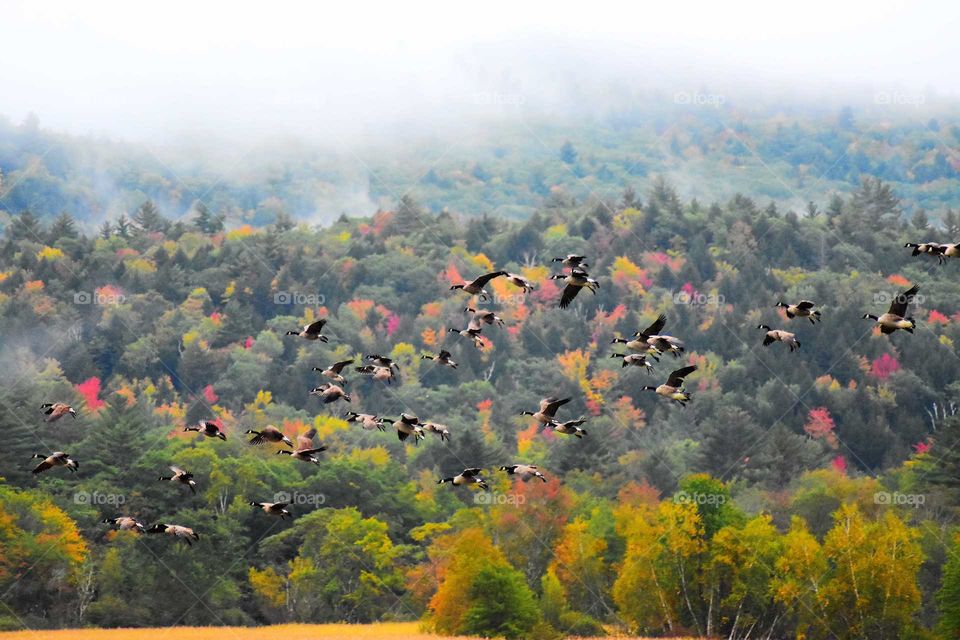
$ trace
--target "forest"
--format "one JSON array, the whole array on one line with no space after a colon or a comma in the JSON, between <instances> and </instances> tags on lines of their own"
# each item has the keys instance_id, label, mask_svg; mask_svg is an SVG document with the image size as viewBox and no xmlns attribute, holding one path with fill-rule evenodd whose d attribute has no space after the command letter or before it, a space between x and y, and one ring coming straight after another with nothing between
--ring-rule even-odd
<instances>
[{"instance_id":1,"label":"forest","mask_svg":"<svg viewBox=\"0 0 960 640\"><path fill-rule=\"evenodd\" d=\"M67 208L5 204L9 212L0 249L0 431L0 628L156 626L417 620L438 633L547 639L619 631L648 635L747 638L956 638L960 632L960 450L956 398L960 373L960 286L956 259L913 254L904 244L960 240L960 216L948 208L908 211L899 191L883 178L861 176L853 187L796 212L749 191L703 203L657 175L646 188L622 188L611 198L581 198L556 184L524 220L434 210L409 193L371 215L355 212L318 227L279 209L266 220L238 225L218 206L194 200L183 215L147 197L92 232ZM625 366L614 338L629 338L660 316L686 349L643 367ZM269 424L293 440L312 429L325 448L313 465L246 442ZM382 431L344 420L348 409L391 419L408 413L447 427L451 436L399 439L392 423ZM585 255L599 287L561 310L558 256ZM885 335L862 315L881 312L915 282L915 332ZM573 399L558 411L563 421L584 417L582 438L556 433L523 414L550 396ZM190 543L104 523L119 516L190 527L200 538ZM686 364L697 368L685 381L693 399L684 407L644 390ZM316 370L344 360L346 401L325 404L310 392L325 380ZM528 293L501 277L489 281L486 301L450 287L497 269L521 275L534 285ZM468 324L467 306L492 311L504 322L484 327L478 343L454 333ZM387 382L355 372L371 353L389 357L400 372ZM801 347L764 346L760 323L796 332ZM777 302L816 301L821 322L787 318ZM481 468L489 489L436 483L472 467ZM35 459L65 451L79 466L34 473ZM327 342L286 335L323 318ZM272 518L250 502L288 502L291 518ZM544 477L525 482L499 468L535 464ZM172 465L193 474L193 488L161 480ZM60 401L77 411L51 422L40 406ZM202 421L215 421L225 439L183 430ZM449 350L456 369L421 357Z\"/></svg>"}]
</instances>

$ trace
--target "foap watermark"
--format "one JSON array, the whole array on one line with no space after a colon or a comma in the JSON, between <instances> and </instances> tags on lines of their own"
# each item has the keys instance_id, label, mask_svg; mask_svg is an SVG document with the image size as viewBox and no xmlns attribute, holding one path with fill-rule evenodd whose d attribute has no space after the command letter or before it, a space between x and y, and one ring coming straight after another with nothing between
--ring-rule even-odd
<instances>
[{"instance_id":1,"label":"foap watermark","mask_svg":"<svg viewBox=\"0 0 960 640\"><path fill-rule=\"evenodd\" d=\"M326 500L325 494L319 493L305 493L296 491L292 492L280 491L273 495L273 502L299 506L319 506L325 504Z\"/></svg>"},{"instance_id":2,"label":"foap watermark","mask_svg":"<svg viewBox=\"0 0 960 640\"><path fill-rule=\"evenodd\" d=\"M126 300L126 296L119 292L109 292L101 290L96 290L92 292L84 291L74 292L73 297L74 304L81 305L112 305L123 304Z\"/></svg>"},{"instance_id":3,"label":"foap watermark","mask_svg":"<svg viewBox=\"0 0 960 640\"><path fill-rule=\"evenodd\" d=\"M477 305L490 305L517 306L525 304L526 300L526 294L522 293L518 293L506 295L499 295L494 293L486 296L484 298L477 301Z\"/></svg>"},{"instance_id":4,"label":"foap watermark","mask_svg":"<svg viewBox=\"0 0 960 640\"><path fill-rule=\"evenodd\" d=\"M274 304L283 305L292 305L321 306L325 304L325 296L320 293L307 293L296 291L280 291L274 294Z\"/></svg>"},{"instance_id":5,"label":"foap watermark","mask_svg":"<svg viewBox=\"0 0 960 640\"><path fill-rule=\"evenodd\" d=\"M521 106L527 102L524 94L494 91L482 91L475 94L474 100L476 104L488 106Z\"/></svg>"},{"instance_id":6,"label":"foap watermark","mask_svg":"<svg viewBox=\"0 0 960 640\"><path fill-rule=\"evenodd\" d=\"M878 105L901 106L909 106L917 108L927 103L925 94L916 92L886 91L876 92L874 99L874 103Z\"/></svg>"},{"instance_id":7,"label":"foap watermark","mask_svg":"<svg viewBox=\"0 0 960 640\"><path fill-rule=\"evenodd\" d=\"M526 496L522 494L508 493L502 493L486 491L475 492L473 498L474 504L481 505L502 505L519 506L525 504L526 500Z\"/></svg>"},{"instance_id":8,"label":"foap watermark","mask_svg":"<svg viewBox=\"0 0 960 640\"><path fill-rule=\"evenodd\" d=\"M878 306L888 305L895 301L905 302L906 300L901 291L878 291L873 294L873 303ZM912 299L912 303L918 307L924 306L926 298L923 294L918 293L913 295Z\"/></svg>"},{"instance_id":9,"label":"foap watermark","mask_svg":"<svg viewBox=\"0 0 960 640\"><path fill-rule=\"evenodd\" d=\"M880 505L908 506L917 508L925 503L925 494L907 494L896 492L890 492L882 491L874 494L874 503Z\"/></svg>"},{"instance_id":10,"label":"foap watermark","mask_svg":"<svg viewBox=\"0 0 960 640\"><path fill-rule=\"evenodd\" d=\"M727 503L727 495L716 493L705 493L680 491L673 495L673 501L678 504L711 505L721 505Z\"/></svg>"},{"instance_id":11,"label":"foap watermark","mask_svg":"<svg viewBox=\"0 0 960 640\"><path fill-rule=\"evenodd\" d=\"M674 304L698 306L717 306L725 304L725 296L721 294L708 293L680 291L673 294L673 300Z\"/></svg>"},{"instance_id":12,"label":"foap watermark","mask_svg":"<svg viewBox=\"0 0 960 640\"><path fill-rule=\"evenodd\" d=\"M700 106L719 108L726 102L725 96L721 94L705 93L697 91L692 92L682 91L674 93L674 103L679 105Z\"/></svg>"},{"instance_id":13,"label":"foap watermark","mask_svg":"<svg viewBox=\"0 0 960 640\"><path fill-rule=\"evenodd\" d=\"M126 498L124 494L104 493L97 491L90 492L84 491L80 491L73 494L73 503L80 505L107 506L119 506L125 504Z\"/></svg>"}]
</instances>

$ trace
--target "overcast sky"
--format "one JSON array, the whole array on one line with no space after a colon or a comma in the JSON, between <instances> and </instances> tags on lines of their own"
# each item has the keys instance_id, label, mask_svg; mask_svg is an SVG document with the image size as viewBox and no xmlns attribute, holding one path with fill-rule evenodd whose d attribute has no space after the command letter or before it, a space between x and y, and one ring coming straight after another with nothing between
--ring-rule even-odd
<instances>
[{"instance_id":1,"label":"overcast sky","mask_svg":"<svg viewBox=\"0 0 960 640\"><path fill-rule=\"evenodd\" d=\"M888 91L959 93L960 2L842 1L703 3L657 2L500 2L277 2L168 1L163 3L6 0L0 3L0 113L17 122L33 110L44 126L80 133L104 133L139 140L199 129L232 135L336 129L342 132L413 121L427 127L433 119L468 118L514 107L551 109L570 101L570 87L598 81L617 80L633 90L708 86L717 91L732 91L737 87L776 88L797 94L853 85Z\"/></svg>"}]
</instances>

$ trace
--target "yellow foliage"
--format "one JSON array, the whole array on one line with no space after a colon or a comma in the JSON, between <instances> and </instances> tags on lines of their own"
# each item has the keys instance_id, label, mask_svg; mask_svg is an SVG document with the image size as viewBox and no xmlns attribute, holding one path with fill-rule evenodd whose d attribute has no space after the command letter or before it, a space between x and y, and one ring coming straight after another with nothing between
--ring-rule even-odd
<instances>
[{"instance_id":1,"label":"yellow foliage","mask_svg":"<svg viewBox=\"0 0 960 640\"><path fill-rule=\"evenodd\" d=\"M479 253L471 257L472 262L482 270L488 272L494 271L494 266L492 262L484 253Z\"/></svg>"},{"instance_id":2,"label":"yellow foliage","mask_svg":"<svg viewBox=\"0 0 960 640\"><path fill-rule=\"evenodd\" d=\"M263 570L259 570L254 567L249 567L248 578L251 586L256 597L263 602L272 607L279 608L284 606L286 597L284 586L284 580L271 566Z\"/></svg>"},{"instance_id":3,"label":"yellow foliage","mask_svg":"<svg viewBox=\"0 0 960 640\"><path fill-rule=\"evenodd\" d=\"M36 253L37 260L55 261L65 257L65 254L58 248L50 247L46 246Z\"/></svg>"},{"instance_id":4,"label":"yellow foliage","mask_svg":"<svg viewBox=\"0 0 960 640\"><path fill-rule=\"evenodd\" d=\"M140 257L126 261L125 264L126 268L135 272L144 273L152 273L156 272L156 267L153 261L146 258Z\"/></svg>"},{"instance_id":5,"label":"yellow foliage","mask_svg":"<svg viewBox=\"0 0 960 640\"><path fill-rule=\"evenodd\" d=\"M364 449L356 449L351 452L349 457L352 461L369 463L375 467L383 467L390 463L390 458L389 451L381 446Z\"/></svg>"},{"instance_id":6,"label":"yellow foliage","mask_svg":"<svg viewBox=\"0 0 960 640\"><path fill-rule=\"evenodd\" d=\"M254 233L253 227L247 223L238 228L227 232L226 237L227 241L241 239L249 236Z\"/></svg>"}]
</instances>

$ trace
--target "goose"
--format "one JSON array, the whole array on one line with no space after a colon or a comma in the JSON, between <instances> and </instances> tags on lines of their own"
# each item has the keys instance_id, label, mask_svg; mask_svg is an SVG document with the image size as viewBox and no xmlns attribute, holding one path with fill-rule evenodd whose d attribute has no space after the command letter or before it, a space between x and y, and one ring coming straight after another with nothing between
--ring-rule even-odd
<instances>
[{"instance_id":1,"label":"goose","mask_svg":"<svg viewBox=\"0 0 960 640\"><path fill-rule=\"evenodd\" d=\"M391 384L394 377L393 371L390 368L377 365L366 365L361 367L356 367L356 371L363 375L368 375L375 380Z\"/></svg>"},{"instance_id":2,"label":"goose","mask_svg":"<svg viewBox=\"0 0 960 640\"><path fill-rule=\"evenodd\" d=\"M534 284L529 280L521 275L513 273L507 273L506 278L510 283L522 289L525 294L535 290Z\"/></svg>"},{"instance_id":3,"label":"goose","mask_svg":"<svg viewBox=\"0 0 960 640\"><path fill-rule=\"evenodd\" d=\"M346 382L344 378L341 374L345 367L353 363L353 359L336 362L324 369L317 367L313 367L313 371L319 372L324 376L340 384L344 384Z\"/></svg>"},{"instance_id":4,"label":"goose","mask_svg":"<svg viewBox=\"0 0 960 640\"><path fill-rule=\"evenodd\" d=\"M941 260L941 262L946 258L960 256L960 243L947 243L945 244L941 244L938 252L938 256Z\"/></svg>"},{"instance_id":5,"label":"goose","mask_svg":"<svg viewBox=\"0 0 960 640\"><path fill-rule=\"evenodd\" d=\"M539 410L536 412L523 411L520 415L527 415L531 416L538 422L544 425L554 422L554 417L558 408L570 402L572 398L559 399L555 397L548 397L541 400L539 406Z\"/></svg>"},{"instance_id":6,"label":"goose","mask_svg":"<svg viewBox=\"0 0 960 640\"><path fill-rule=\"evenodd\" d=\"M765 337L763 341L763 346L768 346L775 342L781 342L787 345L792 352L800 348L801 344L797 339L794 333L789 332L777 329L772 329L769 325L761 324L756 328L766 330Z\"/></svg>"},{"instance_id":7,"label":"goose","mask_svg":"<svg viewBox=\"0 0 960 640\"><path fill-rule=\"evenodd\" d=\"M670 373L667 382L658 386L644 386L643 389L655 391L659 395L679 403L684 406L691 399L692 394L682 389L683 379L691 373L697 370L697 366L691 365L676 370Z\"/></svg>"},{"instance_id":8,"label":"goose","mask_svg":"<svg viewBox=\"0 0 960 640\"><path fill-rule=\"evenodd\" d=\"M262 510L269 515L279 516L281 520L292 514L285 508L290 504L287 502L277 502L273 503L269 502L255 502L251 501L249 504Z\"/></svg>"},{"instance_id":9,"label":"goose","mask_svg":"<svg viewBox=\"0 0 960 640\"><path fill-rule=\"evenodd\" d=\"M196 484L193 474L185 471L175 466L171 466L169 467L173 474L172 476L159 476L158 481L164 481L177 482L188 486L193 494L196 494Z\"/></svg>"},{"instance_id":10,"label":"goose","mask_svg":"<svg viewBox=\"0 0 960 640\"><path fill-rule=\"evenodd\" d=\"M410 414L402 413L397 420L386 418L381 419L385 422L392 424L396 427L398 435L398 439L402 442L412 435L415 439L415 444L419 444L419 441L425 437L423 428L420 424L419 417Z\"/></svg>"},{"instance_id":11,"label":"goose","mask_svg":"<svg viewBox=\"0 0 960 640\"><path fill-rule=\"evenodd\" d=\"M659 362L659 359L652 355L640 354L630 354L614 353L609 357L614 358L618 357L623 359L622 363L622 367L635 366L646 368L647 372L651 373L653 369L653 365L648 360L649 357Z\"/></svg>"},{"instance_id":12,"label":"goose","mask_svg":"<svg viewBox=\"0 0 960 640\"><path fill-rule=\"evenodd\" d=\"M790 319L797 317L803 318L804 317L808 318L811 323L815 324L820 320L821 312L814 309L815 303L807 300L802 300L796 304L791 305L780 301L775 306L780 308L784 308L786 316Z\"/></svg>"},{"instance_id":13,"label":"goose","mask_svg":"<svg viewBox=\"0 0 960 640\"><path fill-rule=\"evenodd\" d=\"M283 443L292 447L293 443L291 439L282 433L278 428L273 425L268 425L260 430L249 430L245 431L245 435L253 435L254 437L249 440L249 444L256 446L269 442L274 443Z\"/></svg>"},{"instance_id":14,"label":"goose","mask_svg":"<svg viewBox=\"0 0 960 640\"><path fill-rule=\"evenodd\" d=\"M343 391L341 387L331 383L326 383L311 390L310 394L318 396L321 398L324 404L330 404L342 398L347 402L351 402L351 397Z\"/></svg>"},{"instance_id":15,"label":"goose","mask_svg":"<svg viewBox=\"0 0 960 640\"><path fill-rule=\"evenodd\" d=\"M670 352L675 357L679 357L684 350L684 342L670 335L660 334L666 323L666 315L660 314L656 320L646 329L635 333L634 337L645 341L647 345L662 353Z\"/></svg>"},{"instance_id":16,"label":"goose","mask_svg":"<svg viewBox=\"0 0 960 640\"><path fill-rule=\"evenodd\" d=\"M114 518L107 518L101 521L102 523L114 525L117 530L128 531L135 531L139 533L145 533L145 526L132 517L124 516L119 516Z\"/></svg>"},{"instance_id":17,"label":"goose","mask_svg":"<svg viewBox=\"0 0 960 640\"><path fill-rule=\"evenodd\" d=\"M421 355L421 359L428 359L433 361L438 364L456 369L457 367L457 363L451 359L451 355L449 351L445 350L441 350L437 355Z\"/></svg>"},{"instance_id":18,"label":"goose","mask_svg":"<svg viewBox=\"0 0 960 640\"><path fill-rule=\"evenodd\" d=\"M916 243L909 243L909 242L904 245L905 248L913 248L912 256L923 254L937 255L941 245L932 242Z\"/></svg>"},{"instance_id":19,"label":"goose","mask_svg":"<svg viewBox=\"0 0 960 640\"><path fill-rule=\"evenodd\" d=\"M488 282L498 277L508 275L507 271L496 271L481 276L469 283L451 285L450 290L462 290L472 295L479 295L481 300L485 300L489 299L489 294L484 288Z\"/></svg>"},{"instance_id":20,"label":"goose","mask_svg":"<svg viewBox=\"0 0 960 640\"><path fill-rule=\"evenodd\" d=\"M546 484L547 480L546 477L539 471L537 466L533 465L519 464L513 464L515 465L501 466L499 470L507 472L510 475L517 475L523 482L527 482L536 477Z\"/></svg>"},{"instance_id":21,"label":"goose","mask_svg":"<svg viewBox=\"0 0 960 640\"><path fill-rule=\"evenodd\" d=\"M394 360L388 357L377 354L369 354L363 357L364 359L370 361L375 365L388 368L392 370L397 374L400 374L400 367Z\"/></svg>"},{"instance_id":22,"label":"goose","mask_svg":"<svg viewBox=\"0 0 960 640\"><path fill-rule=\"evenodd\" d=\"M78 462L69 457L69 453L59 452L54 452L48 456L44 456L41 454L33 454L32 458L43 460L31 471L35 475L41 473L56 466L63 466L75 473L79 466Z\"/></svg>"},{"instance_id":23,"label":"goose","mask_svg":"<svg viewBox=\"0 0 960 640\"><path fill-rule=\"evenodd\" d=\"M661 354L661 352L647 342L646 339L636 338L629 339L623 338L614 338L611 342L611 344L623 344L628 350L636 352L640 354L655 357ZM610 357L616 357L615 354Z\"/></svg>"},{"instance_id":24,"label":"goose","mask_svg":"<svg viewBox=\"0 0 960 640\"><path fill-rule=\"evenodd\" d=\"M205 437L216 438L226 441L227 437L221 426L213 421L204 420L199 422L197 426L185 426L183 430L185 432L198 432Z\"/></svg>"},{"instance_id":25,"label":"goose","mask_svg":"<svg viewBox=\"0 0 960 640\"><path fill-rule=\"evenodd\" d=\"M281 449L276 452L278 454L288 455L295 459L319 465L320 461L314 454L325 451L327 447L323 445L315 448L313 440L317 433L316 428L312 428L297 437L297 444L295 449L291 451Z\"/></svg>"},{"instance_id":26,"label":"goose","mask_svg":"<svg viewBox=\"0 0 960 640\"><path fill-rule=\"evenodd\" d=\"M479 327L475 328L468 327L463 330L452 328L448 328L448 333L455 333L463 337L470 339L475 347L478 349L483 349L484 342L481 336L481 330Z\"/></svg>"},{"instance_id":27,"label":"goose","mask_svg":"<svg viewBox=\"0 0 960 640\"><path fill-rule=\"evenodd\" d=\"M600 287L599 282L590 277L588 273L579 269L574 268L570 274L557 274L551 275L549 279L554 280L563 280L566 285L563 290L559 306L561 308L567 308L583 287L586 288L596 295L596 289Z\"/></svg>"},{"instance_id":28,"label":"goose","mask_svg":"<svg viewBox=\"0 0 960 640\"><path fill-rule=\"evenodd\" d=\"M563 267L568 267L572 269L587 268L591 266L585 262L587 258L581 255L568 254L566 257L559 257L555 258L550 262L560 262Z\"/></svg>"},{"instance_id":29,"label":"goose","mask_svg":"<svg viewBox=\"0 0 960 640\"><path fill-rule=\"evenodd\" d=\"M470 312L474 315L470 323L470 328L478 329L482 327L480 323L485 323L489 325L496 323L504 327L504 322L502 318L498 316L493 312L489 310L479 310L469 307L465 307L463 311L466 312Z\"/></svg>"},{"instance_id":30,"label":"goose","mask_svg":"<svg viewBox=\"0 0 960 640\"><path fill-rule=\"evenodd\" d=\"M579 419L562 422L551 421L547 426L553 429L555 432L569 435L573 435L579 439L588 433L579 427L587 420L583 417L580 417Z\"/></svg>"},{"instance_id":31,"label":"goose","mask_svg":"<svg viewBox=\"0 0 960 640\"><path fill-rule=\"evenodd\" d=\"M77 417L77 413L70 405L60 402L53 403L45 403L40 406L46 416L45 422L51 423L57 421L65 415L70 414L75 420Z\"/></svg>"},{"instance_id":32,"label":"goose","mask_svg":"<svg viewBox=\"0 0 960 640\"><path fill-rule=\"evenodd\" d=\"M385 427L383 425L383 420L376 415L360 413L350 411L345 414L345 421L358 423L365 430L370 430L377 429L381 431L385 431Z\"/></svg>"},{"instance_id":33,"label":"goose","mask_svg":"<svg viewBox=\"0 0 960 640\"><path fill-rule=\"evenodd\" d=\"M919 290L919 285L914 284L911 288L897 296L890 305L888 312L880 316L869 314L864 314L863 319L873 319L883 334L890 334L899 329L903 329L909 333L913 333L916 323L912 317L905 316L909 305Z\"/></svg>"},{"instance_id":34,"label":"goose","mask_svg":"<svg viewBox=\"0 0 960 640\"><path fill-rule=\"evenodd\" d=\"M438 479L437 484L450 483L456 486L475 484L484 490L490 489L487 483L479 474L483 471L479 468L467 468L458 475L450 477Z\"/></svg>"},{"instance_id":35,"label":"goose","mask_svg":"<svg viewBox=\"0 0 960 640\"><path fill-rule=\"evenodd\" d=\"M164 524L156 524L146 530L146 533L163 533L174 537L185 542L192 547L192 541L199 541L200 536L188 527L178 525Z\"/></svg>"},{"instance_id":36,"label":"goose","mask_svg":"<svg viewBox=\"0 0 960 640\"><path fill-rule=\"evenodd\" d=\"M307 340L318 340L325 343L329 341L328 337L321 334L322 329L327 322L325 318L305 325L300 331L287 331L286 335L290 336L291 335L298 336Z\"/></svg>"},{"instance_id":37,"label":"goose","mask_svg":"<svg viewBox=\"0 0 960 640\"><path fill-rule=\"evenodd\" d=\"M431 422L423 423L422 428L425 432L429 432L439 436L442 441L448 441L450 438L449 428L445 425Z\"/></svg>"}]
</instances>

